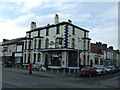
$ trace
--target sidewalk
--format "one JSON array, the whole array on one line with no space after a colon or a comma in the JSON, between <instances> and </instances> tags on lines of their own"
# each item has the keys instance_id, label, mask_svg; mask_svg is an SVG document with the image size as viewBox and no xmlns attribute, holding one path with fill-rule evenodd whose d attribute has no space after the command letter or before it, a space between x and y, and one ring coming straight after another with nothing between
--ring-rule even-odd
<instances>
[{"instance_id":1,"label":"sidewalk","mask_svg":"<svg viewBox=\"0 0 120 90\"><path fill-rule=\"evenodd\" d=\"M78 76L75 74L71 74L65 73L65 74L62 72L52 71L51 73L51 70L47 70L46 72L44 71L39 71L33 70L31 75L30 73L29 75L29 70L28 69L24 69L12 67L6 68L7 67L3 67L2 70L12 72L21 74L34 76L43 77L50 77L54 78L59 77L74 77Z\"/></svg>"}]
</instances>

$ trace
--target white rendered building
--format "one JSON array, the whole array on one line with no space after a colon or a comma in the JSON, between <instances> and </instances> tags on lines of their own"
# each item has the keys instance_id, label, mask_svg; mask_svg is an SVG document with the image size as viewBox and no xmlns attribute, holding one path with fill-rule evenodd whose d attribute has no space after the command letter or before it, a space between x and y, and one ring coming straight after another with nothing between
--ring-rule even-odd
<instances>
[{"instance_id":1,"label":"white rendered building","mask_svg":"<svg viewBox=\"0 0 120 90\"><path fill-rule=\"evenodd\" d=\"M31 30L26 32L26 39L24 42L23 59L23 63L30 63L30 62L34 64L37 62L43 62L47 68L69 68L78 69L82 66L89 65L89 54L90 44L89 31L79 27L73 24L72 23L69 19L68 22L59 22L59 18L57 14L56 13L54 24L45 26L43 27L37 27L36 22L31 22Z\"/></svg>"}]
</instances>

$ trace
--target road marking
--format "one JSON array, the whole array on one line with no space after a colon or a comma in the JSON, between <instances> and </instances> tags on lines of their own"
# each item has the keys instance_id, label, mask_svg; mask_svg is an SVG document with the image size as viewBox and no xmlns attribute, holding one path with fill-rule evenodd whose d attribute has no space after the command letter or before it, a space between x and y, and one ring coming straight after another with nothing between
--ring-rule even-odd
<instances>
[{"instance_id":1,"label":"road marking","mask_svg":"<svg viewBox=\"0 0 120 90\"><path fill-rule=\"evenodd\" d=\"M3 82L11 84L18 86L22 86L22 85L15 83L7 81L3 81Z\"/></svg>"}]
</instances>

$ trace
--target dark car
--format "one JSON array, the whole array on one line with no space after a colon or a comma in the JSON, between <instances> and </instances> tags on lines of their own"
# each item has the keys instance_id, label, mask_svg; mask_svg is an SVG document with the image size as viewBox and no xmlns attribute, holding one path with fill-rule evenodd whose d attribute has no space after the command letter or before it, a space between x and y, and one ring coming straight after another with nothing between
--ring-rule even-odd
<instances>
[{"instance_id":1,"label":"dark car","mask_svg":"<svg viewBox=\"0 0 120 90\"><path fill-rule=\"evenodd\" d=\"M82 68L80 72L80 75L83 76L91 76L89 77L93 76L96 76L97 74L96 70L93 68L88 67L86 68Z\"/></svg>"},{"instance_id":2,"label":"dark car","mask_svg":"<svg viewBox=\"0 0 120 90\"><path fill-rule=\"evenodd\" d=\"M12 67L12 62L11 61L7 61L5 64L5 67Z\"/></svg>"}]
</instances>

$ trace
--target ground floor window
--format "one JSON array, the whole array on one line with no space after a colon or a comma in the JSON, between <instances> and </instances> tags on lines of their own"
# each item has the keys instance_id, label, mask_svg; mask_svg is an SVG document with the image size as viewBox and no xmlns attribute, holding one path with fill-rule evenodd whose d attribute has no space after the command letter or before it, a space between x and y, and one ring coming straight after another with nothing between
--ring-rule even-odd
<instances>
[{"instance_id":1,"label":"ground floor window","mask_svg":"<svg viewBox=\"0 0 120 90\"><path fill-rule=\"evenodd\" d=\"M34 52L34 59L33 64L35 64L36 60L36 54Z\"/></svg>"},{"instance_id":2,"label":"ground floor window","mask_svg":"<svg viewBox=\"0 0 120 90\"><path fill-rule=\"evenodd\" d=\"M78 58L78 52L71 51L70 53L69 51L69 57L68 55L69 61L68 62L68 66L77 66L78 62L77 64Z\"/></svg>"},{"instance_id":3,"label":"ground floor window","mask_svg":"<svg viewBox=\"0 0 120 90\"><path fill-rule=\"evenodd\" d=\"M54 52L50 54L50 65L57 66L61 66L61 53L59 52Z\"/></svg>"},{"instance_id":4,"label":"ground floor window","mask_svg":"<svg viewBox=\"0 0 120 90\"><path fill-rule=\"evenodd\" d=\"M97 57L95 57L95 65L99 65L99 58Z\"/></svg>"},{"instance_id":5,"label":"ground floor window","mask_svg":"<svg viewBox=\"0 0 120 90\"><path fill-rule=\"evenodd\" d=\"M103 58L100 58L100 65L103 65Z\"/></svg>"}]
</instances>

